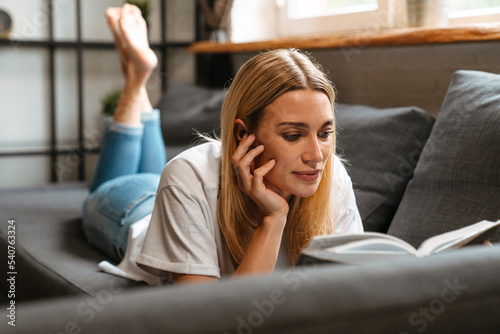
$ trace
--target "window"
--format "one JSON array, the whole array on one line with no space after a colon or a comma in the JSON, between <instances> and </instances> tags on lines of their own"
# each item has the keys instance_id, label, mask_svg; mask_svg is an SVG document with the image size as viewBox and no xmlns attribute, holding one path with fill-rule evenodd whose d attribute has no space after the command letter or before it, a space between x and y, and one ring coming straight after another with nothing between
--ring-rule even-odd
<instances>
[{"instance_id":1,"label":"window","mask_svg":"<svg viewBox=\"0 0 500 334\"><path fill-rule=\"evenodd\" d=\"M287 10L288 10L288 16L294 19L297 19L310 17L327 16L363 12L376 10L378 6L377 0L339 0L341 1L329 0L311 1L303 0L290 0Z\"/></svg>"},{"instance_id":2,"label":"window","mask_svg":"<svg viewBox=\"0 0 500 334\"><path fill-rule=\"evenodd\" d=\"M281 36L294 36L319 34L337 31L362 30L378 30L386 28L392 28L394 25L394 16L391 5L395 0L278 0L279 16L280 21L279 26Z\"/></svg>"},{"instance_id":3,"label":"window","mask_svg":"<svg viewBox=\"0 0 500 334\"><path fill-rule=\"evenodd\" d=\"M476 23L500 21L500 0L477 0L473 1L465 0L454 0L449 2L449 21L450 25L456 25Z\"/></svg>"},{"instance_id":4,"label":"window","mask_svg":"<svg viewBox=\"0 0 500 334\"><path fill-rule=\"evenodd\" d=\"M276 0L278 5L279 33L281 37L324 34L329 32L354 31L376 31L391 28L401 28L409 26L405 0ZM448 21L451 26L500 21L500 0L421 0L434 8L445 8L443 14L446 22L446 13L448 13ZM424 20L429 24L436 24L431 20Z\"/></svg>"}]
</instances>

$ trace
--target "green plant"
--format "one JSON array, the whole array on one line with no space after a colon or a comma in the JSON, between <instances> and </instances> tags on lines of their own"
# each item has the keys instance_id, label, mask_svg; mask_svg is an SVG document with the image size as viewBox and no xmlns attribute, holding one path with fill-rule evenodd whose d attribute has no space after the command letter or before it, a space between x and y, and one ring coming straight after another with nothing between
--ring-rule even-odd
<instances>
[{"instance_id":1,"label":"green plant","mask_svg":"<svg viewBox=\"0 0 500 334\"><path fill-rule=\"evenodd\" d=\"M112 116L117 106L121 91L117 90L110 93L103 97L101 101L103 114L109 115Z\"/></svg>"},{"instance_id":2,"label":"green plant","mask_svg":"<svg viewBox=\"0 0 500 334\"><path fill-rule=\"evenodd\" d=\"M137 6L141 11L143 17L146 22L148 22L149 11L150 9L149 4L149 0L126 0L126 4L127 3Z\"/></svg>"}]
</instances>

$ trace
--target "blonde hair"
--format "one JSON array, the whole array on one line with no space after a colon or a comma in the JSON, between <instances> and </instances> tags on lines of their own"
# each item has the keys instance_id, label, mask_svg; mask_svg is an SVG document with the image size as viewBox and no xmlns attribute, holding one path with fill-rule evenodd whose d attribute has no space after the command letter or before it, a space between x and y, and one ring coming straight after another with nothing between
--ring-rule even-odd
<instances>
[{"instance_id":1,"label":"blonde hair","mask_svg":"<svg viewBox=\"0 0 500 334\"><path fill-rule=\"evenodd\" d=\"M252 233L259 224L256 204L239 189L236 176L233 170L231 159L238 145L235 133L235 119L243 119L251 134L255 132L264 113L264 109L284 93L295 90L308 89L319 91L327 95L332 105L332 116L335 99L335 92L332 84L320 68L309 56L295 49L281 49L258 54L243 65L234 79L229 89L221 111L221 130L220 137L222 144L220 179L220 187L217 205L218 221L233 259L239 264L244 254ZM335 149L335 137L334 135L332 152L325 165L323 175L317 190L312 196L305 198L293 196L289 202L289 210L285 232L290 261L294 262L302 249L306 247L314 235L333 233L333 217L330 200L330 191L333 180L332 160Z\"/></svg>"}]
</instances>

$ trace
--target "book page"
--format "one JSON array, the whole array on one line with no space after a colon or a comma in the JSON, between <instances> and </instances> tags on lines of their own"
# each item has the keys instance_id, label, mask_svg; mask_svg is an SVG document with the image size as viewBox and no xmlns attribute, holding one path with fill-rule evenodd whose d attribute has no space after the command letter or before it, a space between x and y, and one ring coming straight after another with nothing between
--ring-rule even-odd
<instances>
[{"instance_id":1,"label":"book page","mask_svg":"<svg viewBox=\"0 0 500 334\"><path fill-rule=\"evenodd\" d=\"M478 237L482 236L486 239L493 234L500 225L500 220L496 222L492 222L484 220L469 226L432 237L424 241L418 249L417 256L426 256L435 254L441 252L459 248L474 241L478 243L483 240Z\"/></svg>"},{"instance_id":2,"label":"book page","mask_svg":"<svg viewBox=\"0 0 500 334\"><path fill-rule=\"evenodd\" d=\"M370 253L385 254L410 254L415 255L416 251L413 247L399 242L394 242L394 240L382 238L375 238L353 242L344 245L328 248L324 250L327 251L342 254L366 254Z\"/></svg>"},{"instance_id":3,"label":"book page","mask_svg":"<svg viewBox=\"0 0 500 334\"><path fill-rule=\"evenodd\" d=\"M301 252L303 254L313 258L339 263L359 264L368 262L384 260L395 257L410 256L415 256L416 250L413 246L395 237L380 233L372 232L367 232L362 234L330 235L314 237L309 246Z\"/></svg>"},{"instance_id":4,"label":"book page","mask_svg":"<svg viewBox=\"0 0 500 334\"><path fill-rule=\"evenodd\" d=\"M398 245L412 253L416 253L416 249L413 246L406 242L400 239L393 236L382 233L374 232L366 232L362 233L358 233L337 235L330 235L314 236L312 240L307 248L309 250L316 250L334 247L358 241L365 240L373 240L377 239L390 240L394 245Z\"/></svg>"},{"instance_id":5,"label":"book page","mask_svg":"<svg viewBox=\"0 0 500 334\"><path fill-rule=\"evenodd\" d=\"M354 264L354 265L370 263L378 261L382 261L391 259L409 257L415 258L415 256L407 253L388 253L384 254L376 253L365 253L361 254L349 253L345 253L341 254L337 253L324 253L311 255L304 252L303 254L319 260L327 261L332 263L345 264Z\"/></svg>"}]
</instances>

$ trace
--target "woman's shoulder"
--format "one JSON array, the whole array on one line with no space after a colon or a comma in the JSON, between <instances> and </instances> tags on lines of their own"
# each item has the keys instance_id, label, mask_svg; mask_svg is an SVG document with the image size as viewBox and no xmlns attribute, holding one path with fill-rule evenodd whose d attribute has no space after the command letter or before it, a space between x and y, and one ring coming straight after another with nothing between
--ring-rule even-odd
<instances>
[{"instance_id":1,"label":"woman's shoulder","mask_svg":"<svg viewBox=\"0 0 500 334\"><path fill-rule=\"evenodd\" d=\"M334 154L333 158L333 162L334 180L335 180L342 183L346 183L346 182L350 183L351 181L350 177L345 166L348 162L340 157Z\"/></svg>"},{"instance_id":2,"label":"woman's shoulder","mask_svg":"<svg viewBox=\"0 0 500 334\"><path fill-rule=\"evenodd\" d=\"M174 162L178 160L191 161L195 163L202 163L216 161L220 160L221 152L221 143L215 140L211 140L192 147L180 153L172 159L169 163Z\"/></svg>"},{"instance_id":3,"label":"woman's shoulder","mask_svg":"<svg viewBox=\"0 0 500 334\"><path fill-rule=\"evenodd\" d=\"M210 141L190 148L180 153L168 162L162 173L162 180L169 184L178 184L194 182L203 182L207 186L218 187L221 150L220 142L214 141Z\"/></svg>"},{"instance_id":4,"label":"woman's shoulder","mask_svg":"<svg viewBox=\"0 0 500 334\"><path fill-rule=\"evenodd\" d=\"M332 188L334 196L345 196L346 192L352 191L352 182L348 172L349 162L340 157L334 154L333 169Z\"/></svg>"}]
</instances>

